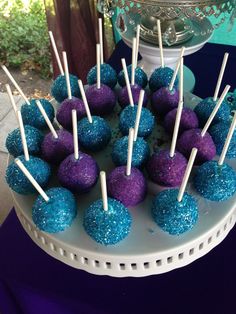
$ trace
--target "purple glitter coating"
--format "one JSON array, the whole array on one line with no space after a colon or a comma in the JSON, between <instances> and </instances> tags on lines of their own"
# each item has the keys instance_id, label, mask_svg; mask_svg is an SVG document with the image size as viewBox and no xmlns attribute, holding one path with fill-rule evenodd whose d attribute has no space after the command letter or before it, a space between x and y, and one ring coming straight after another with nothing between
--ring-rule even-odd
<instances>
[{"instance_id":1,"label":"purple glitter coating","mask_svg":"<svg viewBox=\"0 0 236 314\"><path fill-rule=\"evenodd\" d=\"M68 188L69 190L78 194L89 192L94 185L96 184L98 177L99 172L99 168L95 160L90 156L84 153L80 152L78 161L75 159L74 154L70 155L63 160L59 167L58 172L58 177L59 181L63 187Z\"/></svg>"},{"instance_id":2,"label":"purple glitter coating","mask_svg":"<svg viewBox=\"0 0 236 314\"><path fill-rule=\"evenodd\" d=\"M202 129L193 129L185 131L184 132L181 136L177 142L177 147L180 152L187 158L189 158L190 154L191 154L192 148L196 147L198 150L197 156L195 162L195 164L199 165L209 160L212 160L216 154L216 149L215 145L211 136L208 132L202 137L201 134Z\"/></svg>"},{"instance_id":3,"label":"purple glitter coating","mask_svg":"<svg viewBox=\"0 0 236 314\"><path fill-rule=\"evenodd\" d=\"M176 187L181 185L187 165L187 161L185 157L180 153L176 151L174 156L171 159L169 150L161 150L161 151L152 155L147 165L147 170L148 174L152 181L161 185L169 187Z\"/></svg>"},{"instance_id":4,"label":"purple glitter coating","mask_svg":"<svg viewBox=\"0 0 236 314\"><path fill-rule=\"evenodd\" d=\"M179 135L183 133L185 130L197 128L199 127L199 123L198 118L194 111L192 109L188 108L183 108L181 116L181 117L178 135L179 133ZM176 118L177 108L176 108L167 113L166 117L165 115L164 123L164 127L166 131L170 134L173 134L174 127Z\"/></svg>"},{"instance_id":5,"label":"purple glitter coating","mask_svg":"<svg viewBox=\"0 0 236 314\"><path fill-rule=\"evenodd\" d=\"M58 130L57 133L58 137L56 140L53 136L51 132L49 133L45 136L41 147L42 151L42 157L47 161L53 164L58 164L74 151L73 138L72 134L65 130Z\"/></svg>"},{"instance_id":6,"label":"purple glitter coating","mask_svg":"<svg viewBox=\"0 0 236 314\"><path fill-rule=\"evenodd\" d=\"M162 87L152 94L151 101L152 107L155 113L162 116L168 113L169 111L178 106L179 98L179 92L177 89L173 88L171 92L168 87Z\"/></svg>"},{"instance_id":7,"label":"purple glitter coating","mask_svg":"<svg viewBox=\"0 0 236 314\"><path fill-rule=\"evenodd\" d=\"M73 99L68 99L68 98L63 101L57 111L56 117L58 122L59 122L62 127L70 131L71 129L72 131L72 110L75 109L77 113L77 119L79 120L85 116L86 116L86 112L84 104L82 100L78 98L74 97L71 98Z\"/></svg>"},{"instance_id":8,"label":"purple glitter coating","mask_svg":"<svg viewBox=\"0 0 236 314\"><path fill-rule=\"evenodd\" d=\"M111 88L109 86L102 84L100 89L98 89L96 84L89 86L86 91L86 95L89 106L92 114L97 115L103 115L108 114L112 112L116 104L116 98L115 94Z\"/></svg>"},{"instance_id":9,"label":"purple glitter coating","mask_svg":"<svg viewBox=\"0 0 236 314\"><path fill-rule=\"evenodd\" d=\"M126 86L119 91L118 98L119 105L123 108L129 105L130 103L127 88ZM140 92L142 89L143 88L136 84L135 84L131 86L131 90L133 98L134 104L138 104ZM143 105L143 107L146 107L148 102L148 97L146 92L145 90Z\"/></svg>"},{"instance_id":10,"label":"purple glitter coating","mask_svg":"<svg viewBox=\"0 0 236 314\"><path fill-rule=\"evenodd\" d=\"M136 168L132 167L131 169L131 173L128 177L126 174L126 166L121 166L114 169L109 175L107 181L108 195L120 201L126 206L134 206L140 203L145 199L147 192L147 184L145 179L141 171Z\"/></svg>"}]
</instances>

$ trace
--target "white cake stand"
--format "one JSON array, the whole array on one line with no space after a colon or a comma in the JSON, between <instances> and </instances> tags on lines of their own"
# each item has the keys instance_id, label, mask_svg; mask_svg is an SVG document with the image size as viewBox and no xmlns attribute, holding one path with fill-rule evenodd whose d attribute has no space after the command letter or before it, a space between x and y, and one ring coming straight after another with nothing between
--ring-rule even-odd
<instances>
[{"instance_id":1,"label":"white cake stand","mask_svg":"<svg viewBox=\"0 0 236 314\"><path fill-rule=\"evenodd\" d=\"M210 21L206 18L204 18L200 24L198 20L193 20L193 30L199 34L198 36L194 36L188 41L182 45L175 46L169 47L164 47L164 53L165 65L171 68L175 69L180 53L180 51L183 45L185 46L185 51L184 56L189 55L194 53L201 49L209 40L213 34L206 31L212 28ZM145 72L149 77L156 68L160 67L161 63L160 58L160 51L158 46L146 42L140 39L139 51L143 59L138 64ZM186 92L192 92L194 88L195 84L195 78L193 73L188 67L184 66L184 80L185 84L184 88ZM128 24L126 33L121 33L122 38L127 45L132 48L132 40L136 35L133 27L126 22L127 26Z\"/></svg>"},{"instance_id":2,"label":"white cake stand","mask_svg":"<svg viewBox=\"0 0 236 314\"><path fill-rule=\"evenodd\" d=\"M107 275L117 277L139 277L164 273L186 265L206 254L223 240L234 225L236 220L236 195L229 200L221 203L207 201L203 199L190 188L190 192L197 198L199 206L199 219L195 227L190 231L180 236L171 236L160 229L153 221L151 215L151 204L154 194L162 188L154 184L149 184L149 194L145 202L135 208L131 208L130 211L133 218L132 229L127 238L115 246L103 246L95 242L85 233L82 222L84 210L95 200L101 197L99 183L91 193L78 198L78 215L71 227L64 232L57 234L49 234L42 232L37 229L32 221L31 214L31 209L36 196L22 196L16 193L12 192L12 194L17 215L24 229L35 243L48 254L64 263L76 268L98 275ZM113 167L110 156L111 145L107 150L96 155L97 162L99 163L101 169L108 171ZM200 99L192 95L185 95L186 104L194 105ZM117 125L117 117L113 116L109 122ZM152 143L156 137L160 131L158 128L154 132L155 136L150 139ZM236 170L236 160L230 163ZM115 129L113 139L119 135ZM57 186L57 182L52 182L51 186Z\"/></svg>"}]
</instances>

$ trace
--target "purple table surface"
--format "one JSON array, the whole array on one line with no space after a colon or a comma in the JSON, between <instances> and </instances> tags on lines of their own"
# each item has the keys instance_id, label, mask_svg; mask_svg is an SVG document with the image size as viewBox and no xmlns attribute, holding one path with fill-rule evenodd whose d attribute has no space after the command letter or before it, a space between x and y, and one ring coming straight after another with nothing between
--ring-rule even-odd
<instances>
[{"instance_id":1,"label":"purple table surface","mask_svg":"<svg viewBox=\"0 0 236 314\"><path fill-rule=\"evenodd\" d=\"M113 278L105 276L96 276L70 267L52 258L33 243L21 226L13 209L0 229L0 314L39 314L43 313L54 314L68 314L133 313L190 314L207 314L211 313L218 314L236 314L235 295L236 269L236 229L234 228L222 243L205 256L187 266L165 274L140 278ZM187 58L185 63L192 68L198 79L196 87L196 94L203 97L213 94L216 79L215 72L220 66L222 56L226 50L231 53L229 67L226 73L228 83L235 87L235 71L231 71L236 68L236 47L214 45L208 44L197 54ZM111 59L111 63L118 65L117 57L126 56L129 49L120 41ZM208 82L210 86L206 94L204 82Z\"/></svg>"}]
</instances>

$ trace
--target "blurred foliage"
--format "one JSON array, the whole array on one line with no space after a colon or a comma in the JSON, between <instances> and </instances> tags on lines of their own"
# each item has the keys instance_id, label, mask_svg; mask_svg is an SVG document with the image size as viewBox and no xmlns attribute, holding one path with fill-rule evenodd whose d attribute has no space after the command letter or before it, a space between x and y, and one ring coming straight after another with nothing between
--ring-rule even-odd
<instances>
[{"instance_id":1,"label":"blurred foliage","mask_svg":"<svg viewBox=\"0 0 236 314\"><path fill-rule=\"evenodd\" d=\"M41 77L46 78L51 77L51 59L45 11L43 0L0 0L0 62L12 67L24 69L31 69L40 73Z\"/></svg>"}]
</instances>

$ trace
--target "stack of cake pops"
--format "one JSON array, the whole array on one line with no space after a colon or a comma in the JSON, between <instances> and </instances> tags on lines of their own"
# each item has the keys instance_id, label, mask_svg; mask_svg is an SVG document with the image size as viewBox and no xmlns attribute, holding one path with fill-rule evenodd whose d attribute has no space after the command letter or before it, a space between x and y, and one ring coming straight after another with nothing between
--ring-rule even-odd
<instances>
[{"instance_id":1,"label":"stack of cake pops","mask_svg":"<svg viewBox=\"0 0 236 314\"><path fill-rule=\"evenodd\" d=\"M150 97L149 91L145 91L148 82L147 75L138 65L138 53L140 26L137 27L137 36L133 38L132 51L132 64L127 67L125 58L121 60L123 70L117 75L109 64L104 63L102 24L99 19L99 42L96 46L96 64L87 75L88 86L84 87L82 81L70 73L66 52L62 52L62 62L51 31L49 34L60 72L52 86L52 96L58 101L56 118L61 127L56 126L54 118L54 110L50 102L43 99L31 100L27 98L6 67L2 67L25 101L20 111L16 108L9 84L6 88L20 127L11 132L6 139L6 147L15 160L9 164L6 173L6 180L12 190L23 195L39 193L32 207L32 219L38 229L48 233L62 232L74 224L80 223L75 219L77 212L76 196L79 204L86 199L87 208L82 209L83 230L88 234L88 241L95 241L100 245L117 245L127 239L137 215L136 207L151 212L150 222L154 221L162 230L174 236L191 230L198 222L199 211L198 204L193 194L193 189L202 197L213 202L225 201L236 193L236 176L235 169L227 164L226 158L236 158L235 144L236 140L236 113L232 118L224 100L230 89L228 84L219 98L218 96L228 56L225 54L218 79L214 97L199 103L194 111L185 102L183 91L183 64L184 46L180 51L179 59L175 71L165 66L161 36L161 24L158 20L159 43L162 66L154 71L149 81ZM153 144L157 136L157 121L171 137L168 147L160 147L156 150ZM163 191L155 195L151 209L143 201L154 198L148 189L148 178L154 185L161 186ZM91 204L90 197L97 186L100 171L102 198ZM61 186L44 190L49 182L52 171ZM187 186L193 166L196 166L193 177L193 187L191 192L186 192ZM117 78L121 88L116 90ZM219 160L213 160L216 154L220 155ZM107 170L107 179L104 171L99 168ZM121 106L116 106L117 100Z\"/></svg>"}]
</instances>

